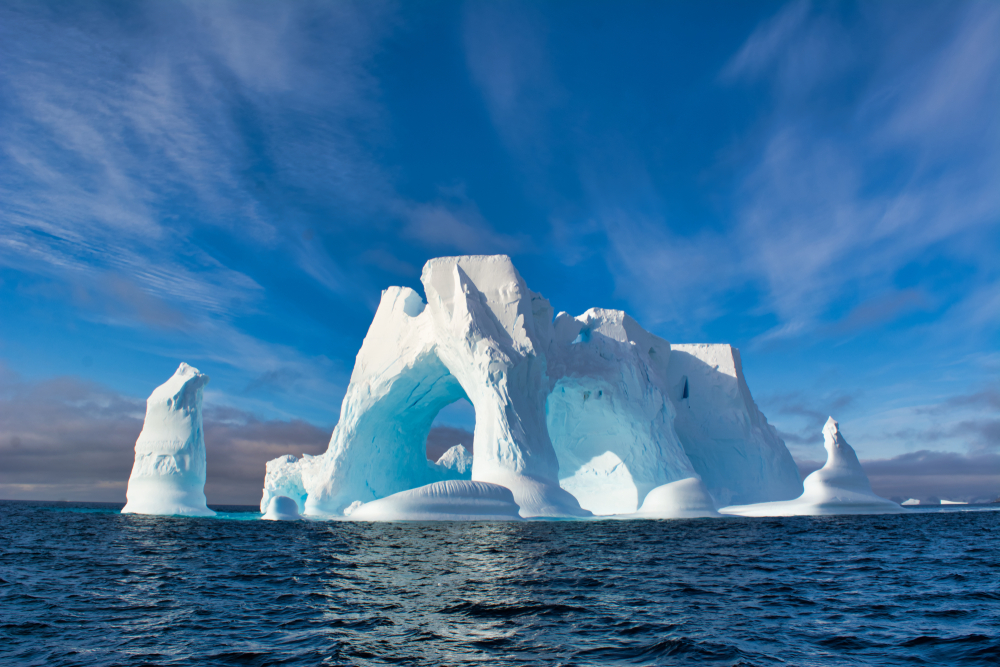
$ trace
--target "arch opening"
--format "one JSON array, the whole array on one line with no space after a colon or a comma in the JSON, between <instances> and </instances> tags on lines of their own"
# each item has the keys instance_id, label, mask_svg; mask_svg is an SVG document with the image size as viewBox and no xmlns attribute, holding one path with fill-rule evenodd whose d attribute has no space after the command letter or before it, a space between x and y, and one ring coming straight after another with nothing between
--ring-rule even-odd
<instances>
[{"instance_id":1,"label":"arch opening","mask_svg":"<svg viewBox=\"0 0 1000 667\"><path fill-rule=\"evenodd\" d=\"M471 465L474 452L475 410L467 397L456 400L440 409L433 421L425 443L426 458L429 462L451 468L465 477L471 478ZM455 446L462 449L455 450Z\"/></svg>"},{"instance_id":2,"label":"arch opening","mask_svg":"<svg viewBox=\"0 0 1000 667\"><path fill-rule=\"evenodd\" d=\"M351 459L350 469L344 473L355 480L364 480L363 488L349 482L343 492L349 496L341 498L337 504L348 505L355 501L366 502L446 479L460 479L460 475L450 473L448 469L427 460L427 444L434 420L443 409L454 403L468 400L467 394L458 381L434 353L428 353L400 373L393 376L388 387L363 412L352 428L342 434L352 449L361 448Z\"/></svg>"}]
</instances>

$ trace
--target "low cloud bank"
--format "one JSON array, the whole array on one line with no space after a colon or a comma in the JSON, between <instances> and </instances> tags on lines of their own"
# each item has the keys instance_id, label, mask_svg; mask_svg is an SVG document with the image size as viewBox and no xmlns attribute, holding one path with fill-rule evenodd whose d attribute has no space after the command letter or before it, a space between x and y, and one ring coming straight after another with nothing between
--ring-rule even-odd
<instances>
[{"instance_id":1,"label":"low cloud bank","mask_svg":"<svg viewBox=\"0 0 1000 667\"><path fill-rule=\"evenodd\" d=\"M6 499L123 502L134 457L134 444L142 428L146 401L122 395L98 384L67 376L38 382L27 382L0 366L0 488L0 498ZM299 420L259 420L250 413L230 407L205 405L204 419L207 454L206 494L211 505L259 503L266 461L282 454L322 453L329 439L330 430Z\"/></svg>"},{"instance_id":2,"label":"low cloud bank","mask_svg":"<svg viewBox=\"0 0 1000 667\"><path fill-rule=\"evenodd\" d=\"M1000 496L1000 454L989 452L960 453L923 450L885 459L864 460L862 464L876 493L887 498L901 499L914 498L929 501L944 499L969 502L989 502ZM803 477L822 466L824 462L808 461L798 461L799 469Z\"/></svg>"}]
</instances>

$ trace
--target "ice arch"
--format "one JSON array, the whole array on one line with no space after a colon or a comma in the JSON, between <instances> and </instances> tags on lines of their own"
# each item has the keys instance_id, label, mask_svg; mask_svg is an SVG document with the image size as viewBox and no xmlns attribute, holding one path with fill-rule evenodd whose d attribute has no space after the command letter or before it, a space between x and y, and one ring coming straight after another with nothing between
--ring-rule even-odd
<instances>
[{"instance_id":1,"label":"ice arch","mask_svg":"<svg viewBox=\"0 0 1000 667\"><path fill-rule=\"evenodd\" d=\"M355 502L366 502L437 480L421 452L434 417L443 406L466 396L476 412L472 479L509 487L524 516L575 516L587 514L557 482L558 463L545 426L545 399L550 389L543 355L552 331L552 310L547 301L530 291L507 257L445 257L428 262L421 277L427 297L426 305L414 290L400 286L386 289L358 357L329 448L323 456L269 465L262 504L276 494L293 497L300 488L305 514L338 516Z\"/></svg>"}]
</instances>

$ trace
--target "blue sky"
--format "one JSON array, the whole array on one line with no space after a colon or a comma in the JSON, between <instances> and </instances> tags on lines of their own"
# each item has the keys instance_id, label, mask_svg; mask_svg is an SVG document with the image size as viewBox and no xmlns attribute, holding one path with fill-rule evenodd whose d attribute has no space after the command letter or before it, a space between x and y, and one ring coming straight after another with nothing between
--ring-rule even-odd
<instances>
[{"instance_id":1,"label":"blue sky","mask_svg":"<svg viewBox=\"0 0 1000 667\"><path fill-rule=\"evenodd\" d=\"M994 2L575 3L29 2L0 6L0 454L15 464L0 473L0 497L116 498L123 493L145 397L184 360L209 373L207 430L242 476L216 480L219 498L253 502L266 459L280 452L321 451L337 416L354 359L384 286L419 286L420 266L431 256L477 253L509 253L530 286L573 315L595 306L627 310L648 329L673 342L730 342L739 348L754 397L801 462L823 459L820 427L833 414L863 459L880 461L899 493L1000 494L1000 5ZM468 428L468 414L455 409L441 420Z\"/></svg>"}]
</instances>

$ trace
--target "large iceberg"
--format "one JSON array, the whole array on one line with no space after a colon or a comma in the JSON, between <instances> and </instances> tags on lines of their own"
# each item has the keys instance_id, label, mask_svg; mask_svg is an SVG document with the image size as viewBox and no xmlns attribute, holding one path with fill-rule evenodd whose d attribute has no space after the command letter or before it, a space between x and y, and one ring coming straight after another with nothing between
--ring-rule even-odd
<instances>
[{"instance_id":1,"label":"large iceberg","mask_svg":"<svg viewBox=\"0 0 1000 667\"><path fill-rule=\"evenodd\" d=\"M724 514L744 516L775 516L897 513L902 511L900 505L875 495L854 450L846 441L840 432L838 423L830 416L823 430L824 444L828 457L824 466L807 476L803 483L804 493L795 500L726 507L719 511Z\"/></svg>"},{"instance_id":2,"label":"large iceberg","mask_svg":"<svg viewBox=\"0 0 1000 667\"><path fill-rule=\"evenodd\" d=\"M185 363L181 363L174 375L166 382L155 389L148 399L144 424L135 446L135 459L126 494L127 502L121 513L163 515L214 516L214 512L207 508L204 487L206 479L206 453L203 430L202 406L203 388L210 378Z\"/></svg>"},{"instance_id":3,"label":"large iceberg","mask_svg":"<svg viewBox=\"0 0 1000 667\"><path fill-rule=\"evenodd\" d=\"M698 485L683 492L658 492L649 512L661 516L690 511L714 514L714 503L774 501L796 497L802 489L796 466L781 441L754 404L742 375L737 351L728 346L682 346L676 354L668 341L649 333L622 311L592 309L577 317L555 311L546 299L530 290L507 256L467 256L433 259L425 265L421 277L427 301L406 286L386 289L359 353L327 452L317 457L282 457L267 464L261 510L277 495L294 499L304 515L361 518L357 509L419 487L433 488L436 509L448 503L442 494L470 492L463 484L428 487L447 480L481 482L509 489L522 517L570 517L636 514L654 489L692 478ZM462 398L472 403L476 418L470 469L467 452L455 450L435 462L426 459L425 441L438 411ZM467 501L455 496L456 507Z\"/></svg>"}]
</instances>

